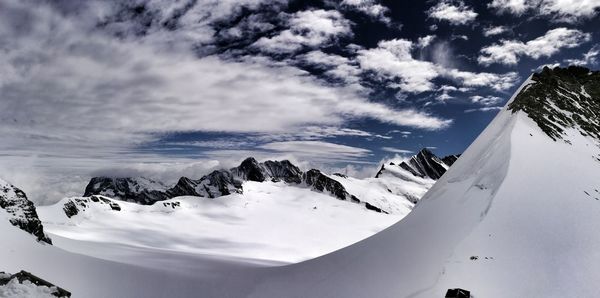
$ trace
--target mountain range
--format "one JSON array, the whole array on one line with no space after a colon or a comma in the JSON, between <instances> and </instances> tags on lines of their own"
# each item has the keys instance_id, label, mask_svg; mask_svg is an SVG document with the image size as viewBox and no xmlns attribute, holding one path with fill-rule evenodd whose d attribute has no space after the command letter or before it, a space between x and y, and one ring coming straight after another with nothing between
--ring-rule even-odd
<instances>
[{"instance_id":1,"label":"mountain range","mask_svg":"<svg viewBox=\"0 0 600 298\"><path fill-rule=\"evenodd\" d=\"M580 67L542 69L526 80L488 126L459 158L428 158L427 151L413 159L385 163L376 178L358 179L341 175L323 175L340 183L347 193L359 199L362 204L351 204L352 198L334 199L336 194L323 186L323 192L318 188L320 175L303 172L299 184L259 166L257 171L220 170L223 180L199 179L197 184L186 190L204 194L204 198L186 196L136 203L113 199L100 195L64 199L56 205L37 208L37 212L54 245L41 240L39 235L26 233L15 217L22 219L19 206L28 205L12 186L6 186L3 206L0 210L0 263L8 273L25 270L52 281L76 295L88 297L292 297L403 297L420 298L443 297L445 293L468 293L474 297L600 297L600 291L595 282L600 275L600 237L597 232L600 228L600 134L600 73ZM315 258L288 265L267 261L295 249L304 252L321 243L362 232L365 225L380 232ZM414 205L406 195L408 190L418 194L423 181L433 182L437 175L439 180ZM80 199L86 210L68 218L63 208L68 201ZM285 239L291 246L267 249L258 239ZM105 194L119 195L121 190L106 183ZM385 193L404 198L401 204L393 205ZM368 211L365 201L389 213ZM233 257L237 252L250 250L254 257ZM141 185L139 191L170 191ZM391 218L388 227L370 225ZM202 252L207 246L218 247L211 253ZM228 233L229 238L214 238ZM225 189L231 194L219 196ZM210 237L198 237L198 231ZM196 221L201 216L210 220Z\"/></svg>"}]
</instances>

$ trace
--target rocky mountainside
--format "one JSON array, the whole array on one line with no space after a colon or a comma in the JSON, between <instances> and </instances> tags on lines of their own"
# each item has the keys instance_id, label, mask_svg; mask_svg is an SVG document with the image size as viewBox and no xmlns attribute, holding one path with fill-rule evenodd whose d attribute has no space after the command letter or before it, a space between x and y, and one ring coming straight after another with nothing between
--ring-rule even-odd
<instances>
[{"instance_id":1,"label":"rocky mountainside","mask_svg":"<svg viewBox=\"0 0 600 298\"><path fill-rule=\"evenodd\" d=\"M567 68L556 68L552 69L545 67L542 72L533 74L531 78L532 83L516 96L515 100L509 105L509 109L514 113L521 111L525 112L552 140L563 139L567 128L576 128L582 136L592 136L600 141L600 71L591 71L585 67L571 66Z\"/></svg>"},{"instance_id":2,"label":"rocky mountainside","mask_svg":"<svg viewBox=\"0 0 600 298\"><path fill-rule=\"evenodd\" d=\"M134 201L143 204L151 204L156 201L166 200L170 197L165 193L166 187L164 184L153 180L142 177L110 178L111 177L94 177L88 184L85 190L84 196L88 196L101 194L110 197L115 197L125 201Z\"/></svg>"},{"instance_id":3,"label":"rocky mountainside","mask_svg":"<svg viewBox=\"0 0 600 298\"><path fill-rule=\"evenodd\" d=\"M387 168L399 167L417 177L423 178L427 178L435 180L439 179L460 156L460 154L456 155L451 155L440 158L435 155L428 148L424 148L415 155L414 155L405 161L402 161L397 164L392 162L387 165L383 165L379 172L374 176L377 178L383 175Z\"/></svg>"},{"instance_id":4,"label":"rocky mountainside","mask_svg":"<svg viewBox=\"0 0 600 298\"><path fill-rule=\"evenodd\" d=\"M44 229L36 211L34 204L30 201L22 190L0 179L0 220L3 214L13 226L15 226L36 237L38 241L52 244L51 239L44 233Z\"/></svg>"},{"instance_id":5,"label":"rocky mountainside","mask_svg":"<svg viewBox=\"0 0 600 298\"><path fill-rule=\"evenodd\" d=\"M92 179L86 188L84 196L100 195L136 203L149 205L155 202L181 196L194 196L210 198L215 198L236 193L243 194L243 181L262 182L268 181L277 182L282 181L293 186L300 186L307 187L315 191L326 193L338 199L361 204L370 210L387 213L393 212L393 207L385 207L383 203L390 200L383 198L379 203L371 202L369 197L351 193L346 187L352 187L353 180L347 177L331 175L327 175L316 169L305 172L287 160L258 162L255 158L249 157L238 166L227 170L216 170L198 179L193 179L186 177L181 177L175 186L169 188L159 182L144 178L122 178L96 177ZM449 161L445 163L434 155L429 150L425 149L398 168L406 178L400 181L382 179L370 182L376 188L384 187L387 192L407 199L414 204L433 183L421 179L441 176L456 157L446 157ZM416 185L407 189L403 186L393 185L397 182L401 184L411 183ZM384 176L381 171L376 177ZM397 179L398 172L393 175Z\"/></svg>"}]
</instances>

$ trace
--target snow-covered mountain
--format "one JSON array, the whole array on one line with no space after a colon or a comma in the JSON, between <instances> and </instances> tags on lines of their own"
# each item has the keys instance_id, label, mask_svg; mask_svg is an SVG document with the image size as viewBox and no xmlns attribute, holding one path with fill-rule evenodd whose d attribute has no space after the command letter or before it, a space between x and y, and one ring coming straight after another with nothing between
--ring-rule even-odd
<instances>
[{"instance_id":1,"label":"snow-covered mountain","mask_svg":"<svg viewBox=\"0 0 600 298\"><path fill-rule=\"evenodd\" d=\"M113 260L114 249L90 249L79 244L86 241L102 247L105 243L148 248L244 259L262 263L298 262L331 252L365 238L393 224L410 212L418 200L435 181L429 178L414 175L400 167L387 166L380 171L377 178L358 179L339 174L328 175L315 169L304 172L288 161L271 161L259 162L249 157L236 168L215 171L197 180L182 177L176 185L170 188L159 182L144 178L93 178L86 189L86 196L66 198L54 205L39 207L40 216L59 247L75 252ZM169 239L169 241L147 241L150 236L154 239ZM157 198L151 205L146 203Z\"/></svg>"},{"instance_id":2,"label":"snow-covered mountain","mask_svg":"<svg viewBox=\"0 0 600 298\"><path fill-rule=\"evenodd\" d=\"M600 182L600 139L596 133L599 127L600 73L578 68L545 69L525 82L505 107L475 141L419 202L412 212L401 221L367 239L324 256L288 266L278 266L236 258L179 252L177 246L159 250L150 248L150 244L169 242L173 226L165 225L163 234L154 238L152 233L137 234L148 245L144 247L93 241L72 241L65 237L53 236L56 245L39 245L26 233L14 227L7 221L0 221L0 231L5 241L0 242L0 261L5 271L14 272L24 269L55 281L73 292L74 297L188 297L201 295L207 297L441 297L451 288L468 289L474 297L599 297L600 291L595 283L600 273L600 237L596 233L600 228ZM347 210L321 204L315 209L295 209L293 202L303 205L337 203L350 206L368 216L390 217L302 187L292 188L281 182L245 181L243 194L234 194L215 200L181 200L180 204L212 202L238 204L238 210L251 209L256 222L267 215L280 214L278 224L269 226L275 229L294 217L292 212L279 214L271 208L261 209L262 203L245 205L243 196L260 192L273 193L277 187L286 190L295 189L311 195L272 201L303 212L299 217L307 223L302 228L284 235L290 238L302 238L299 233L308 233L314 218L309 212L325 210ZM155 213L169 214L166 210L177 210L178 206L156 204L147 206L120 201L120 212L105 204L88 209L104 208L115 215L131 208L129 218L142 218L127 224L138 225L138 231L146 228L143 218L151 215L133 208L156 208ZM218 208L210 215L220 221L244 227L237 214L224 213ZM191 218L215 207L207 204L198 206L192 214L181 213L178 219ZM270 228L257 231L243 230L238 234L253 237L269 233ZM65 218L61 205L54 205L59 210L38 210L43 219L46 212ZM81 235L76 222L62 222L75 235ZM209 239L191 238L188 245L199 247ZM190 232L201 226L184 222L178 227ZM358 222L356 214L347 213L345 226ZM64 249L97 254L94 258ZM69 219L85 221L86 217L79 214ZM331 175L337 182L352 178ZM104 217L104 223L112 223L115 217ZM120 224L105 226L107 233ZM135 235L124 232L121 237L125 239ZM347 187L349 193L359 193ZM160 203L173 203L171 199Z\"/></svg>"},{"instance_id":3,"label":"snow-covered mountain","mask_svg":"<svg viewBox=\"0 0 600 298\"><path fill-rule=\"evenodd\" d=\"M183 196L214 198L236 194L244 194L244 182L280 182L293 187L307 188L324 193L341 200L363 205L366 209L378 212L406 214L418 200L446 170L450 166L425 148L407 161L399 161L397 167L392 163L381 168L374 179L361 180L350 178L340 174L328 175L315 168L305 172L287 160L259 162L251 157L246 159L237 167L226 170L216 170L198 179L181 177L175 186L169 188L162 183L142 177L115 178L111 177L93 177L85 190L84 197L98 195L125 201L148 205L161 201ZM380 192L375 197L374 190ZM361 190L367 187L368 191Z\"/></svg>"},{"instance_id":4,"label":"snow-covered mountain","mask_svg":"<svg viewBox=\"0 0 600 298\"><path fill-rule=\"evenodd\" d=\"M443 297L448 288L468 289L474 297L599 297L600 290L594 282L600 275L600 237L597 232L600 228L600 181L600 135L600 73L577 67L545 69L525 82L508 104L438 182L429 191L410 214L397 224L361 242L327 255L298 264L270 269L253 278L253 286L229 287L229 295L236 297L396 297ZM215 297L223 292L211 287Z\"/></svg>"}]
</instances>

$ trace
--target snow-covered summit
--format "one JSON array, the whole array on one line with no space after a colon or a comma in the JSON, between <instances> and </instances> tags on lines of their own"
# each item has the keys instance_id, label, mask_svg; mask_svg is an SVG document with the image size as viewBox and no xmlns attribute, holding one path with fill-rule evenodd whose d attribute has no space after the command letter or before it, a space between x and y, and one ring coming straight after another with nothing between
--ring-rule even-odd
<instances>
[{"instance_id":1,"label":"snow-covered summit","mask_svg":"<svg viewBox=\"0 0 600 298\"><path fill-rule=\"evenodd\" d=\"M599 142L594 132L600 129L597 120L598 109L585 109L598 106L600 94L591 90L600 83L595 73L576 68L557 69L533 76L523 84L506 106L454 164L427 193L411 213L398 223L372 237L328 255L291 266L275 268L254 278L252 286L228 287L233 297L369 297L407 297L416 298L442 297L448 289L460 288L469 290L474 297L563 297L567 292L569 297L599 297L600 291L595 283L600 275L600 237L597 232L600 228L600 182ZM537 95L519 101L535 89ZM560 137L570 143L554 141Z\"/></svg>"},{"instance_id":2,"label":"snow-covered summit","mask_svg":"<svg viewBox=\"0 0 600 298\"><path fill-rule=\"evenodd\" d=\"M509 107L513 112L524 111L552 140L563 139L568 142L567 134L568 128L574 128L583 136L592 136L600 141L600 71L592 71L586 68L577 66L571 66L567 68L558 68L551 69L546 67L539 73L533 74L529 85L519 93Z\"/></svg>"}]
</instances>

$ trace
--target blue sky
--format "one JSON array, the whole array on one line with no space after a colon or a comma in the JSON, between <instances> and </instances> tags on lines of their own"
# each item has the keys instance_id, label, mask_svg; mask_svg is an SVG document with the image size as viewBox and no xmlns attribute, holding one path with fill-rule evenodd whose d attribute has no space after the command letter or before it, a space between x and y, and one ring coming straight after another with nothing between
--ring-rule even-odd
<instances>
[{"instance_id":1,"label":"blue sky","mask_svg":"<svg viewBox=\"0 0 600 298\"><path fill-rule=\"evenodd\" d=\"M72 192L93 174L142 175L170 181L181 175L198 176L214 168L233 166L245 157L291 159L305 167L315 167L362 176L371 174L380 161L398 154L406 155L431 146L438 155L460 153L474 140L523 80L542 65L583 65L596 69L599 55L600 1L516 0L463 1L390 1L368 0L321 1L210 0L184 1L151 0L147 1L30 1L0 0L0 130L4 137L0 148L2 177L34 190L63 181L54 196Z\"/></svg>"}]
</instances>

